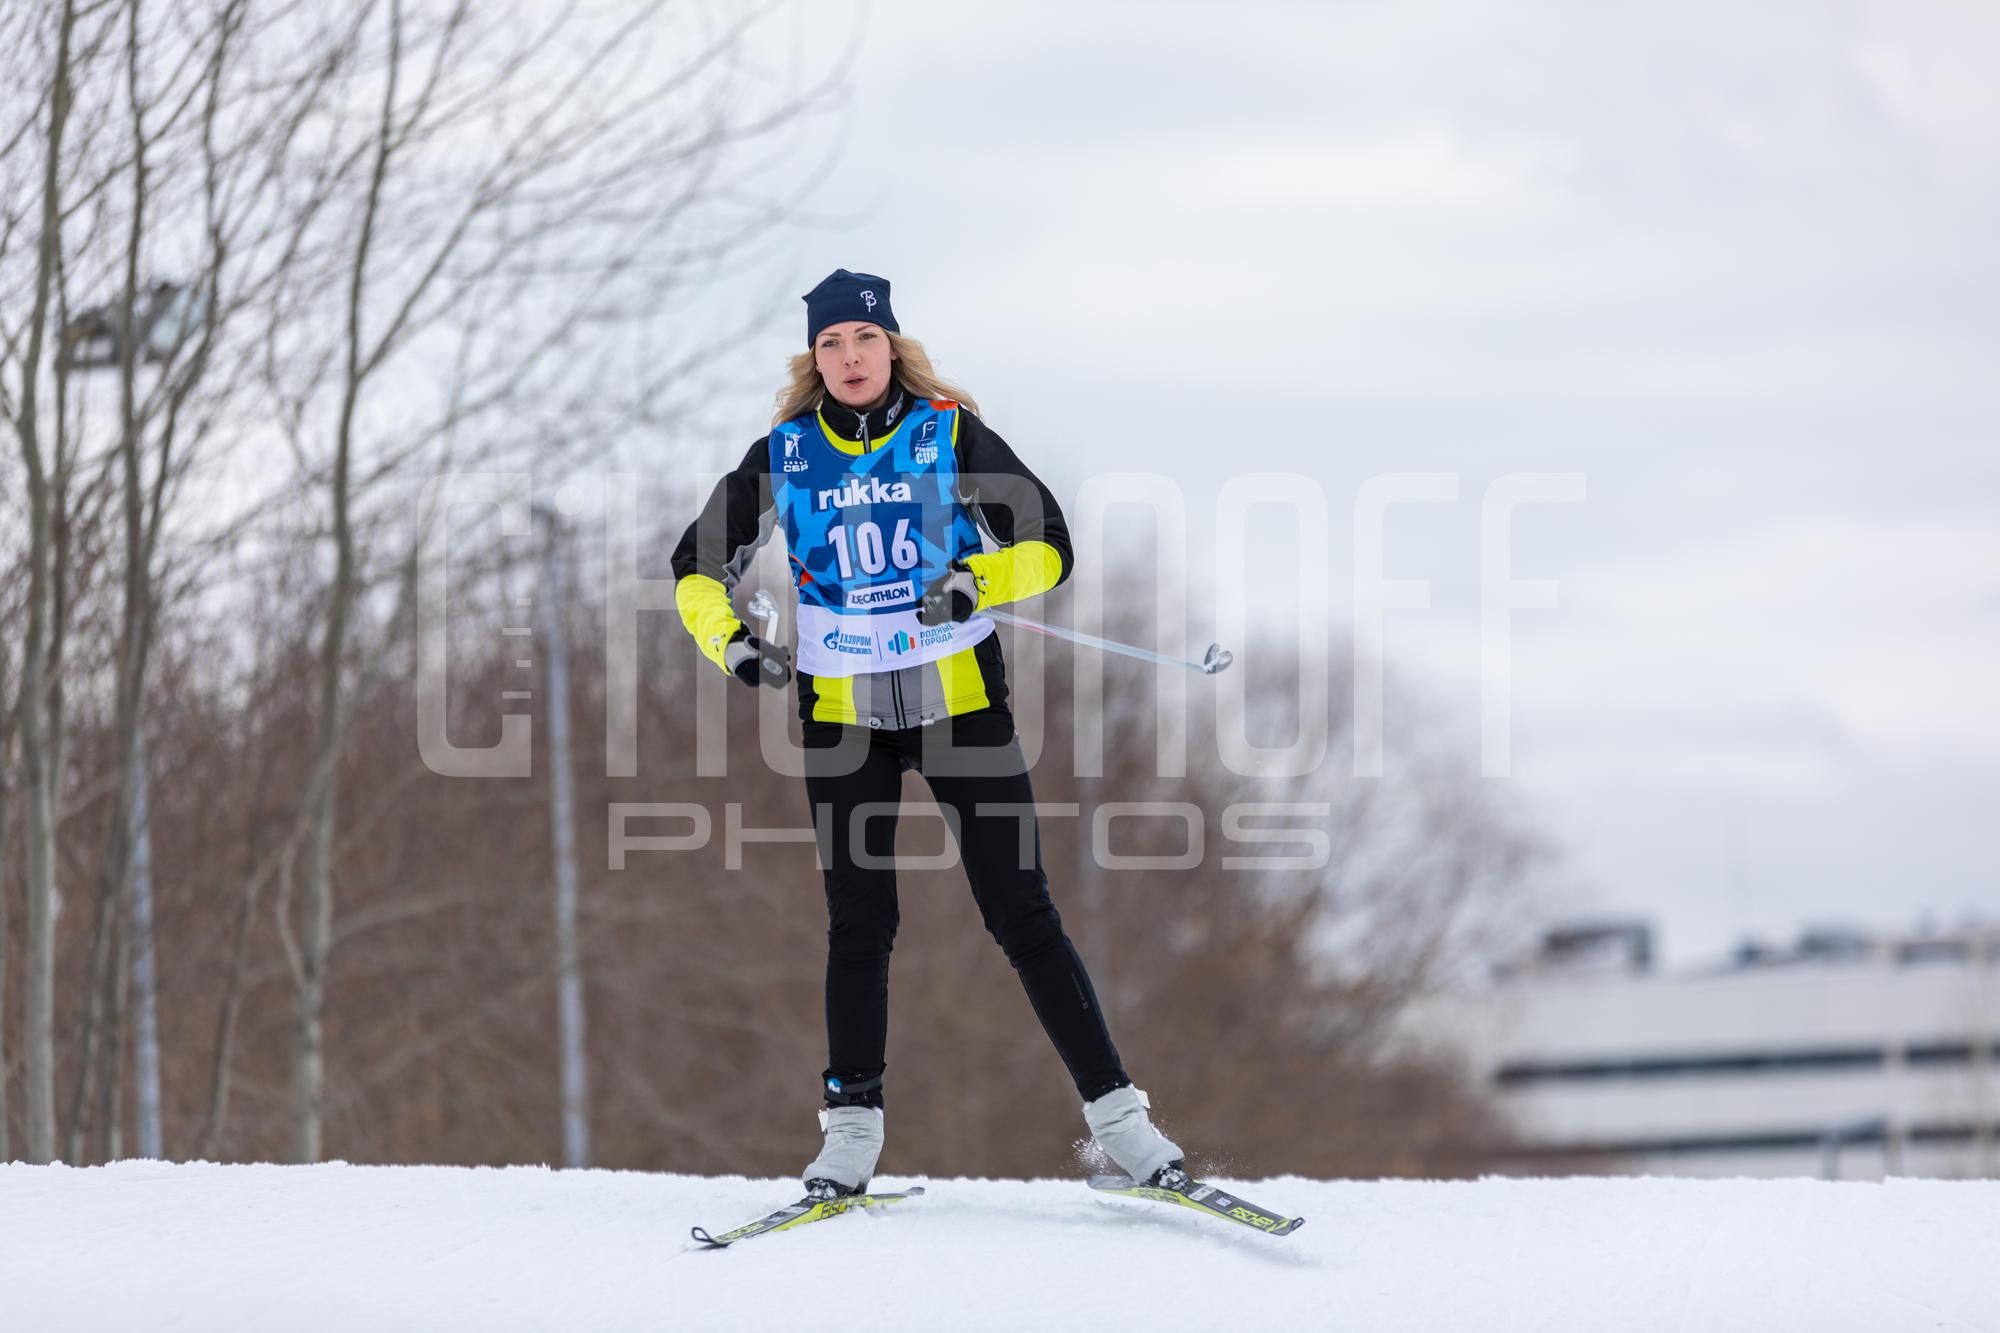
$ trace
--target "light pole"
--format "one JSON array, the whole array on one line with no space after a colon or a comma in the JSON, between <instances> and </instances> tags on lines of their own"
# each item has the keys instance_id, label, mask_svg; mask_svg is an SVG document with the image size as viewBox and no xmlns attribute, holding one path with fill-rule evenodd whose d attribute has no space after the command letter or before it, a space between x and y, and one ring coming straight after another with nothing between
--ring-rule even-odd
<instances>
[{"instance_id":1,"label":"light pole","mask_svg":"<svg viewBox=\"0 0 2000 1333\"><path fill-rule=\"evenodd\" d=\"M567 600L563 558L565 528L554 509L538 504L534 511L544 535L540 602L545 652L554 869L564 1161L567 1167L580 1169L590 1165L585 1046L585 1016L576 925L577 880L574 849L565 614Z\"/></svg>"},{"instance_id":2,"label":"light pole","mask_svg":"<svg viewBox=\"0 0 2000 1333\"><path fill-rule=\"evenodd\" d=\"M164 1156L161 1101L147 763L143 704L134 719L134 756L130 782L127 835L132 947L130 962L135 1007L134 1070L138 1155L156 1161ZM169 363L205 319L206 309L199 289L155 281L132 308L130 326L133 363ZM123 367L124 312L109 306L84 310L65 328L59 351L66 368L85 372Z\"/></svg>"}]
</instances>

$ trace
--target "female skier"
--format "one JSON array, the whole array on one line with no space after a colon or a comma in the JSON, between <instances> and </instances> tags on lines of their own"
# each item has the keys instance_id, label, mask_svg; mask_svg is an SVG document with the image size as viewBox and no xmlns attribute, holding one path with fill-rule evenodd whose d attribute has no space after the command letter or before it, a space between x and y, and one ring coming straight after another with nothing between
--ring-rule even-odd
<instances>
[{"instance_id":1,"label":"female skier","mask_svg":"<svg viewBox=\"0 0 2000 1333\"><path fill-rule=\"evenodd\" d=\"M1044 593L1070 576L1072 553L1065 521L1051 493L979 417L969 397L938 379L921 344L900 334L885 278L838 269L805 296L807 351L792 359L773 423L714 490L672 555L678 612L704 654L743 682L782 687L793 671L784 651L753 636L732 611L731 592L751 553L781 524L797 589L797 694L803 725L806 779L829 912L825 1002L829 1055L822 1081L824 1147L802 1173L810 1198L865 1193L882 1149L888 967L899 916L892 858L902 770L922 773L951 826L984 924L1005 952L1081 1096L1086 1123L1105 1152L1135 1181L1186 1188L1182 1151L1149 1121L1147 1099L1124 1073L1083 963L1063 929L1041 865L1030 780L1009 707L1000 644L982 610Z\"/></svg>"}]
</instances>

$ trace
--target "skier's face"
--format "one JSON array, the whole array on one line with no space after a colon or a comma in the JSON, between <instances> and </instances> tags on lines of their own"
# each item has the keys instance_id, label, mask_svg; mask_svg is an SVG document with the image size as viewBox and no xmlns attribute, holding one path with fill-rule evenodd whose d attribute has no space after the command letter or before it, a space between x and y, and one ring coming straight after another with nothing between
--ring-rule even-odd
<instances>
[{"instance_id":1,"label":"skier's face","mask_svg":"<svg viewBox=\"0 0 2000 1333\"><path fill-rule=\"evenodd\" d=\"M822 329L815 342L816 366L830 394L843 405L857 410L873 407L885 399L890 386L890 368L894 357L887 333L878 325L861 321L848 321Z\"/></svg>"}]
</instances>

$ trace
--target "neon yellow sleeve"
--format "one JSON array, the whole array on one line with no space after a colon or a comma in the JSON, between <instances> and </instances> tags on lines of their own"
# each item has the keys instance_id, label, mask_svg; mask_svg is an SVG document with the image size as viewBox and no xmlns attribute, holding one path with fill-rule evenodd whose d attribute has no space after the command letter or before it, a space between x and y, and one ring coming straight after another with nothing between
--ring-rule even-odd
<instances>
[{"instance_id":1,"label":"neon yellow sleeve","mask_svg":"<svg viewBox=\"0 0 2000 1333\"><path fill-rule=\"evenodd\" d=\"M675 584L676 606L686 627L706 656L724 671L724 648L742 622L735 615L728 590L720 581L702 574L689 574Z\"/></svg>"},{"instance_id":2,"label":"neon yellow sleeve","mask_svg":"<svg viewBox=\"0 0 2000 1333\"><path fill-rule=\"evenodd\" d=\"M964 560L975 576L979 589L976 609L984 609L1023 600L1045 592L1057 585L1062 573L1061 557L1052 545L1038 540L1027 540L995 552L972 555Z\"/></svg>"}]
</instances>

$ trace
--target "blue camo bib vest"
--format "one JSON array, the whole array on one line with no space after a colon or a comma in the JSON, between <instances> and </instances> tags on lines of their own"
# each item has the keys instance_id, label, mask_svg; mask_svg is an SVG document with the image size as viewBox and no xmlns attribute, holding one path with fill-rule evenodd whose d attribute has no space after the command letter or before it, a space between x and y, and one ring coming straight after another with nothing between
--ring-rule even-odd
<instances>
[{"instance_id":1,"label":"blue camo bib vest","mask_svg":"<svg viewBox=\"0 0 2000 1333\"><path fill-rule=\"evenodd\" d=\"M884 441L858 456L834 448L815 413L782 423L769 436L770 475L798 595L798 668L813 675L838 677L893 670L942 658L979 642L993 632L993 621L978 615L961 624L921 626L915 617L925 587L946 572L949 562L982 551L978 528L955 494L957 410L920 399Z\"/></svg>"}]
</instances>

